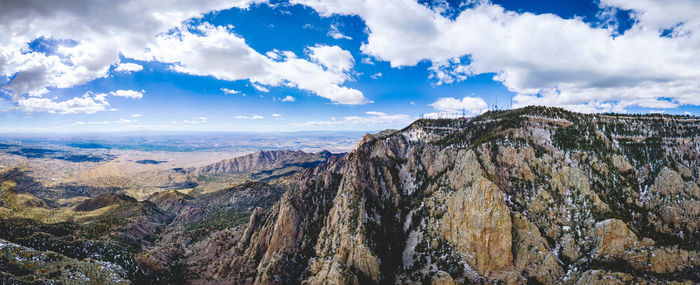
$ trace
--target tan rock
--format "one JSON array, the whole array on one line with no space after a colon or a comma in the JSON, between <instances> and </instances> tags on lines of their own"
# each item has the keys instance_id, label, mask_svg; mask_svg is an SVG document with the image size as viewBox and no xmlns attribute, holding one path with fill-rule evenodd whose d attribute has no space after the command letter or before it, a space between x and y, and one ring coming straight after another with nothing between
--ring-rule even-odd
<instances>
[{"instance_id":1,"label":"tan rock","mask_svg":"<svg viewBox=\"0 0 700 285\"><path fill-rule=\"evenodd\" d=\"M622 285L631 283L634 278L630 275L626 273L606 271L600 270L590 270L585 272L582 276L576 283L577 285L579 284L584 285L582 284L591 285L595 284L616 285L618 284Z\"/></svg>"},{"instance_id":2,"label":"tan rock","mask_svg":"<svg viewBox=\"0 0 700 285\"><path fill-rule=\"evenodd\" d=\"M598 256L611 257L621 256L625 251L633 246L637 240L637 236L631 231L623 221L616 219L609 219L597 223L595 228L596 248L596 253Z\"/></svg>"},{"instance_id":3,"label":"tan rock","mask_svg":"<svg viewBox=\"0 0 700 285\"><path fill-rule=\"evenodd\" d=\"M560 278L564 275L564 271L558 264L555 256L551 253L547 247L546 240L541 236L537 227L526 219L519 213L515 213L513 219L513 228L516 235L514 236L515 240L513 249L515 257L514 263L516 272L523 272L525 275L533 277L543 284L556 284Z\"/></svg>"},{"instance_id":4,"label":"tan rock","mask_svg":"<svg viewBox=\"0 0 700 285\"><path fill-rule=\"evenodd\" d=\"M441 221L443 237L455 248L466 256L468 264L482 275L491 278L505 277L509 271L513 271L512 255L511 251L512 239L510 211L504 202L503 195L496 185L481 175L478 175L480 168L460 167L455 166L453 171L457 171L453 177L464 177L460 180L453 181L453 187L458 190L449 197L447 203L447 212ZM475 154L469 150L464 156L458 156L457 161L461 161L465 165L478 165Z\"/></svg>"},{"instance_id":5,"label":"tan rock","mask_svg":"<svg viewBox=\"0 0 700 285\"><path fill-rule=\"evenodd\" d=\"M665 167L659 174L653 184L643 201L644 205L647 209L656 209L660 214L660 221L655 221L656 229L661 232L678 234L682 231L687 233L697 231L700 227L700 187L691 181L685 182L681 174L669 168Z\"/></svg>"},{"instance_id":6,"label":"tan rock","mask_svg":"<svg viewBox=\"0 0 700 285\"><path fill-rule=\"evenodd\" d=\"M624 174L629 172L633 170L633 166L624 157L617 154L613 154L611 159L614 167L618 169L619 172Z\"/></svg>"},{"instance_id":7,"label":"tan rock","mask_svg":"<svg viewBox=\"0 0 700 285\"><path fill-rule=\"evenodd\" d=\"M302 284L309 285L322 285L326 284L347 285L359 285L359 282L357 278L349 269L339 262L329 262L319 262L316 266L320 266L320 268L316 269L316 273L302 282Z\"/></svg>"},{"instance_id":8,"label":"tan rock","mask_svg":"<svg viewBox=\"0 0 700 285\"><path fill-rule=\"evenodd\" d=\"M431 284L434 285L455 285L460 284L453 280L449 273L442 271L438 271L431 279Z\"/></svg>"}]
</instances>

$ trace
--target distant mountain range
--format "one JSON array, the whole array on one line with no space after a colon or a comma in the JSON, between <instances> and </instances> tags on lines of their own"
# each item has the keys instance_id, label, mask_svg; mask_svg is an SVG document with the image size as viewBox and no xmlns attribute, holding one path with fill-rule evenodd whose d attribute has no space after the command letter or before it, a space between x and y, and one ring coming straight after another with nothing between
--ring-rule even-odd
<instances>
[{"instance_id":1,"label":"distant mountain range","mask_svg":"<svg viewBox=\"0 0 700 285\"><path fill-rule=\"evenodd\" d=\"M290 174L308 167L314 167L322 163L325 163L332 154L328 151L323 151L316 153L307 153L299 150L295 151L287 150L276 150L272 151L260 151L243 156L230 159L223 160L219 162L198 168L188 169L186 173L191 173L199 175L227 175L245 173L249 173L252 178L259 177L282 176Z\"/></svg>"}]
</instances>

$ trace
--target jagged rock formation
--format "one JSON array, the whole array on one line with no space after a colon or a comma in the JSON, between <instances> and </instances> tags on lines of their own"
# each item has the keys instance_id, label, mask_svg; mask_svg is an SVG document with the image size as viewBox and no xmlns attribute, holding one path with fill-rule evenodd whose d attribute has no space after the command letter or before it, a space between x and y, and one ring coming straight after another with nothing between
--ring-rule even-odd
<instances>
[{"instance_id":1,"label":"jagged rock formation","mask_svg":"<svg viewBox=\"0 0 700 285\"><path fill-rule=\"evenodd\" d=\"M403 130L364 137L350 154L277 182L288 190L268 212L255 211L240 238L209 271L212 282L330 284L483 282L564 284L700 282L700 234L697 229L700 216L700 119L688 117L608 115L584 115L551 108L531 107L510 111L490 112L470 120L419 120Z\"/></svg>"}]
</instances>

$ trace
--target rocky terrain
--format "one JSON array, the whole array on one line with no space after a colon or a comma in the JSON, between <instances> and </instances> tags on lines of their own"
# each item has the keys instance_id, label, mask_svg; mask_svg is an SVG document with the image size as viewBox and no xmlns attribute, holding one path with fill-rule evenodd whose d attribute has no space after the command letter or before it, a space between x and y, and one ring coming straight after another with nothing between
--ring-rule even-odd
<instances>
[{"instance_id":1,"label":"rocky terrain","mask_svg":"<svg viewBox=\"0 0 700 285\"><path fill-rule=\"evenodd\" d=\"M278 177L274 175L204 194L165 190L139 201L123 194L107 193L54 200L31 189L37 185L17 173L3 177L0 239L0 279L7 282L85 282L86 278L104 283L285 284L458 284L463 283L526 284L698 284L700 278L700 117L658 115L580 114L554 108L530 107L507 111L492 111L471 119L419 120L401 130L367 135L344 157L320 153L326 163L303 159L296 164L302 171ZM186 173L203 172L226 176L236 171L250 173L279 172L273 160L283 161L288 152L269 155L262 152L244 158L225 161L199 169L182 169Z\"/></svg>"},{"instance_id":2,"label":"rocky terrain","mask_svg":"<svg viewBox=\"0 0 700 285\"><path fill-rule=\"evenodd\" d=\"M700 235L697 229L700 213L700 194L698 174L700 166L700 118L666 116L584 115L556 109L532 107L509 111L490 112L470 120L419 120L401 131L377 136L366 135L351 153L342 159L277 182L288 189L277 204L265 215L252 217L244 234L225 256L214 276L216 281L242 283L362 284L373 283L501 283L586 284L700 282Z\"/></svg>"}]
</instances>

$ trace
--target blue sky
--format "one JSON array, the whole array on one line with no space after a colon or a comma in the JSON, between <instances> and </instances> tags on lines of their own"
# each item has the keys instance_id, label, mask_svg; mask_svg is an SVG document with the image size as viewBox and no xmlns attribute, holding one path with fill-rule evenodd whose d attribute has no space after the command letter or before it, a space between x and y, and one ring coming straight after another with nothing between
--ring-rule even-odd
<instances>
[{"instance_id":1,"label":"blue sky","mask_svg":"<svg viewBox=\"0 0 700 285\"><path fill-rule=\"evenodd\" d=\"M265 132L316 130L376 130L402 127L422 116L444 116L463 112L473 116L497 105L506 108L536 104L562 107L581 112L655 112L697 115L700 111L700 49L700 22L695 16L700 8L698 2L681 0L669 5L651 0L554 1L420 1L400 0L363 2L359 1L202 1L174 0L154 6L148 2L118 3L94 1L87 7L72 7L70 2L45 3L36 0L5 9L7 14L0 28L10 31L0 36L0 132L78 132L135 130ZM53 15L40 14L44 8L54 9ZM103 16L102 11L115 11L113 18ZM23 28L26 20L34 23L33 28Z\"/></svg>"}]
</instances>

